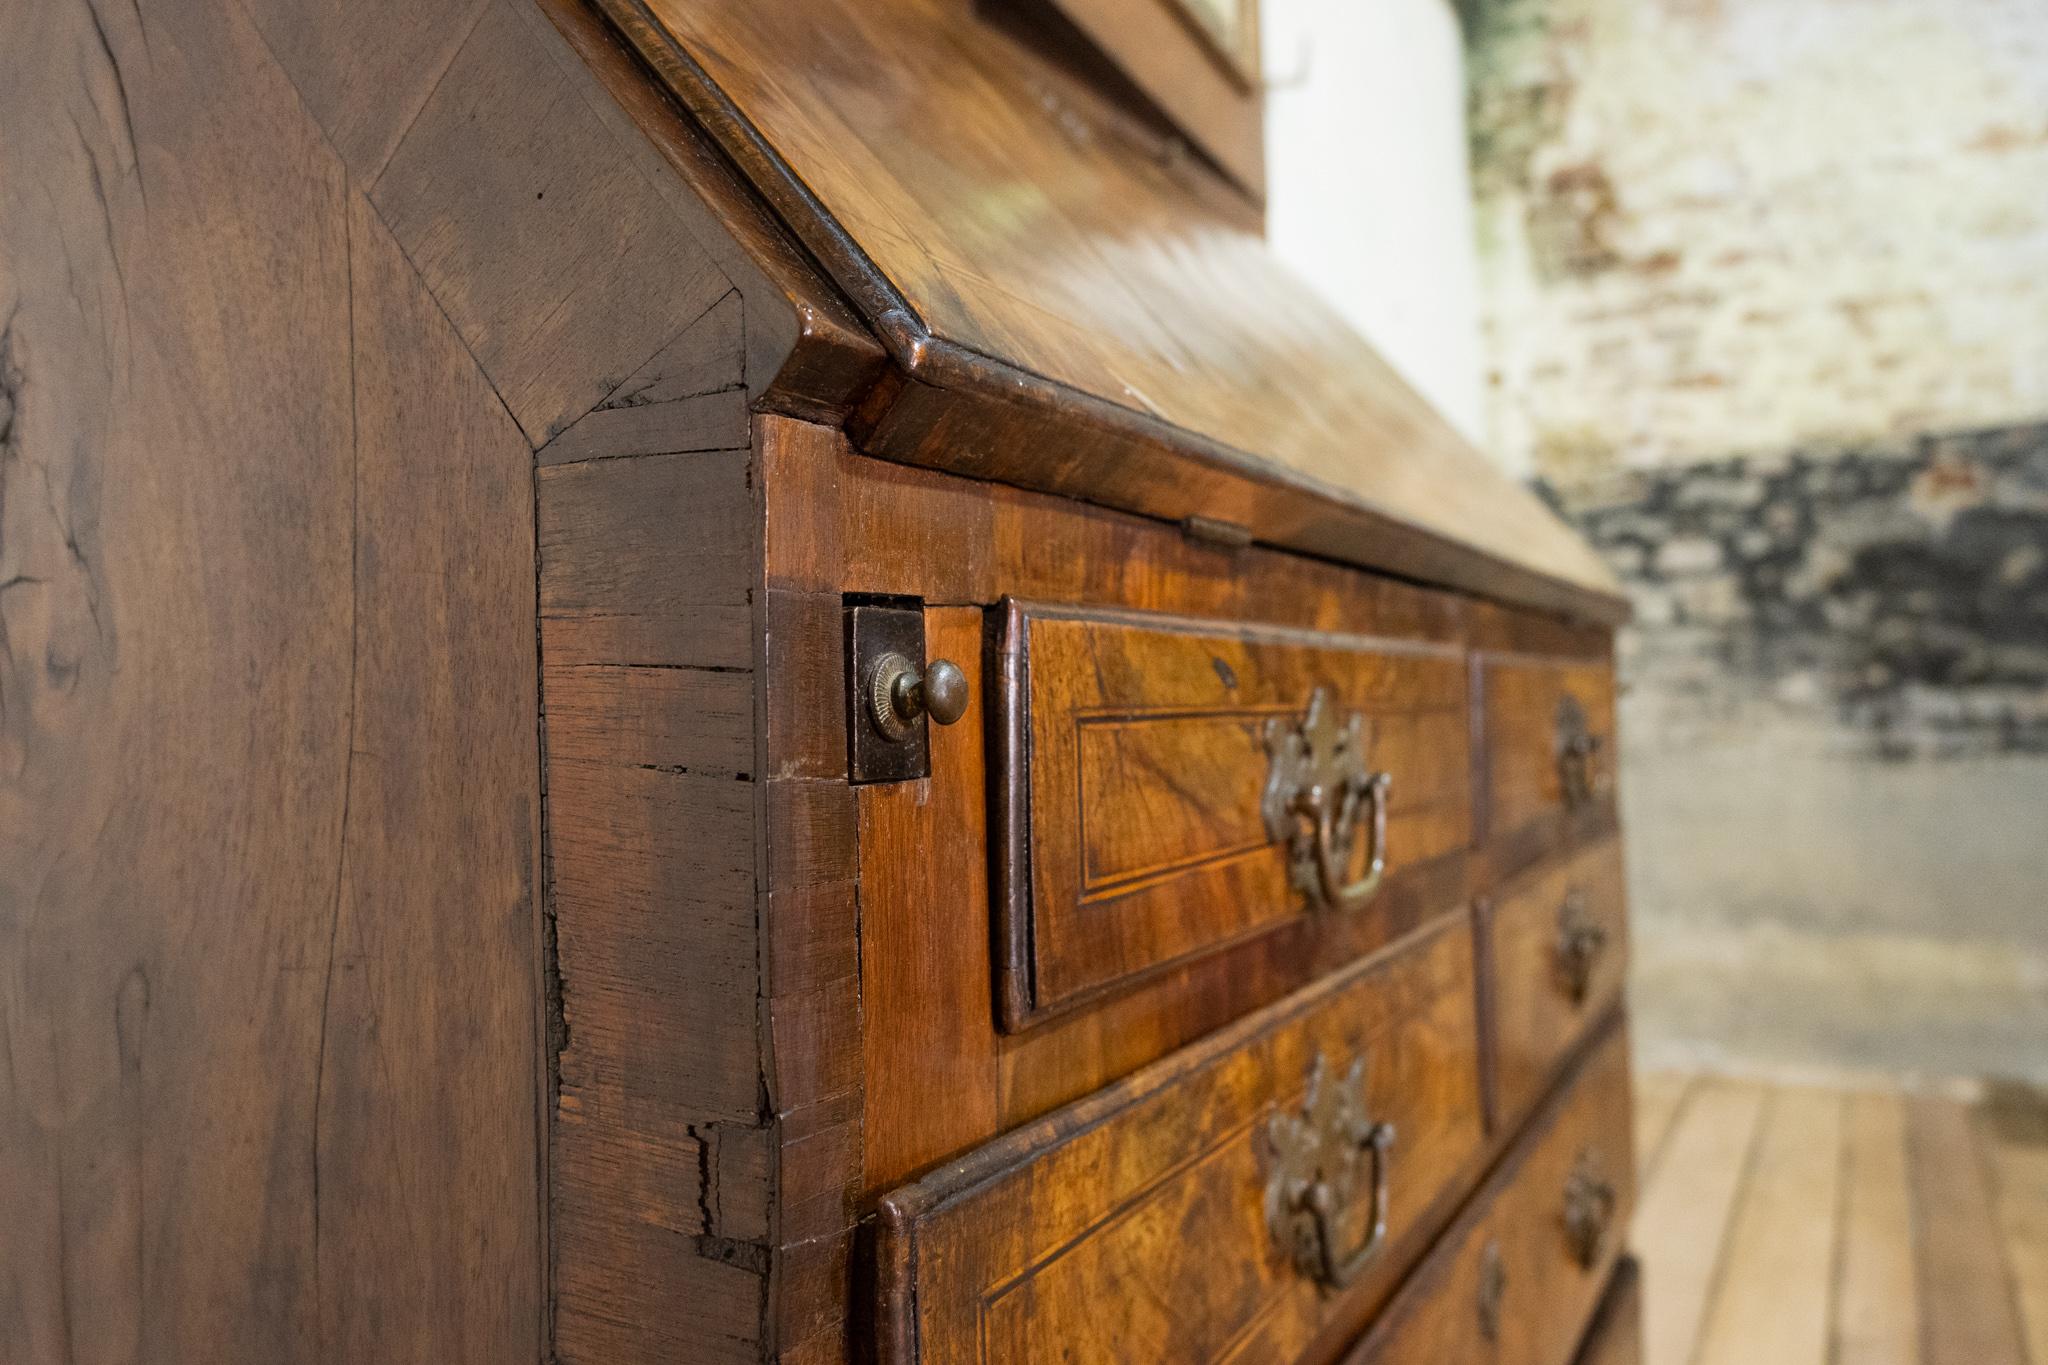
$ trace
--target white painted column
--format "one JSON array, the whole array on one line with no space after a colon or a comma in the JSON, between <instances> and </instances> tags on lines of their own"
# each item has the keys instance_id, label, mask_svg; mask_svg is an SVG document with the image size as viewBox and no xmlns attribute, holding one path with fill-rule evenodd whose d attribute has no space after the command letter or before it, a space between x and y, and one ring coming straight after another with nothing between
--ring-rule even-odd
<instances>
[{"instance_id":1,"label":"white painted column","mask_svg":"<svg viewBox=\"0 0 2048 1365\"><path fill-rule=\"evenodd\" d=\"M1279 256L1307 278L1464 432L1483 444L1485 364L1480 333L1478 273L1466 134L1462 39L1450 0L1263 0L1262 36L1268 80L1267 139L1270 238Z\"/></svg>"}]
</instances>

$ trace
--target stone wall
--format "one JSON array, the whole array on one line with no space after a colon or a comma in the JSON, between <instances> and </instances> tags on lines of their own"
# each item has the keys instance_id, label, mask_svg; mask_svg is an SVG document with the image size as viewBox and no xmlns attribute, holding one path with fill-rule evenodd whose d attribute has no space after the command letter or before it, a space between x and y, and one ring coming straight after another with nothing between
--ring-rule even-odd
<instances>
[{"instance_id":1,"label":"stone wall","mask_svg":"<svg viewBox=\"0 0 2048 1365\"><path fill-rule=\"evenodd\" d=\"M1661 743L1707 739L1736 706L1769 706L1775 716L1828 731L1834 754L1894 763L1985 756L2048 757L2048 424L1922 437L1908 444L1796 451L1782 457L1733 459L1645 471L1578 487L1570 498L1546 489L1624 578L1638 614L1627 654L1634 681L1657 699Z\"/></svg>"},{"instance_id":2,"label":"stone wall","mask_svg":"<svg viewBox=\"0 0 2048 1365\"><path fill-rule=\"evenodd\" d=\"M1639 1042L1654 1060L2048 1076L2048 5L2033 0L1467 0L1473 138L1492 373L1494 445L1599 544L1629 587L1639 618L1624 640L1623 779L1639 937Z\"/></svg>"},{"instance_id":3,"label":"stone wall","mask_svg":"<svg viewBox=\"0 0 2048 1365\"><path fill-rule=\"evenodd\" d=\"M1474 160L1493 364L1495 445L1516 468L1567 481L1604 469L2031 420L2048 413L2048 4L2027 0L1465 0Z\"/></svg>"}]
</instances>

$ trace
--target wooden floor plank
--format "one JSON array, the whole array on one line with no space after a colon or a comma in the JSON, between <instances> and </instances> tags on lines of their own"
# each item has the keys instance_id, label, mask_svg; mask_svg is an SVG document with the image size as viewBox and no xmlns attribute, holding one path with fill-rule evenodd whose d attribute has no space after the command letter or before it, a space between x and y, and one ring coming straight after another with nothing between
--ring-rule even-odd
<instances>
[{"instance_id":1,"label":"wooden floor plank","mask_svg":"<svg viewBox=\"0 0 2048 1365\"><path fill-rule=\"evenodd\" d=\"M1843 1097L1836 1091L1782 1088L1771 1096L1756 1153L1739 1199L1723 1252L1722 1265L1694 1359L1697 1365L1826 1365L1842 1161Z\"/></svg>"},{"instance_id":2,"label":"wooden floor plank","mask_svg":"<svg viewBox=\"0 0 2048 1365\"><path fill-rule=\"evenodd\" d=\"M1850 1096L1847 1102L1842 1226L1833 1327L1833 1365L1915 1365L1919 1350L1919 1320L1914 1268L1911 1198L1907 1158L1905 1104L1898 1094L1875 1092Z\"/></svg>"},{"instance_id":3,"label":"wooden floor plank","mask_svg":"<svg viewBox=\"0 0 2048 1365\"><path fill-rule=\"evenodd\" d=\"M1985 1154L1978 1143L1968 1108L1951 1100L1917 1097L1908 1102L1909 1167L1912 1181L1916 1269L1922 1324L1922 1359L1926 1365L2026 1365L2011 1277L1993 1215Z\"/></svg>"},{"instance_id":4,"label":"wooden floor plank","mask_svg":"<svg viewBox=\"0 0 2048 1365\"><path fill-rule=\"evenodd\" d=\"M1655 1169L1658 1156L1695 1078L1689 1074L1673 1072L1644 1072L1635 1077L1636 1125L1635 1134L1637 1159L1640 1170L1639 1183L1646 1183Z\"/></svg>"},{"instance_id":5,"label":"wooden floor plank","mask_svg":"<svg viewBox=\"0 0 2048 1365\"><path fill-rule=\"evenodd\" d=\"M1722 1243L1764 1107L1766 1089L1755 1084L1703 1079L1692 1089L1665 1142L1663 1155L1641 1192L1634 1224L1634 1242L1644 1263L1645 1362L1649 1365L1689 1365L1720 1257Z\"/></svg>"},{"instance_id":6,"label":"wooden floor plank","mask_svg":"<svg viewBox=\"0 0 2048 1365\"><path fill-rule=\"evenodd\" d=\"M2033 1365L2048 1365L2048 1096L2036 1091L1994 1093L1983 1109L1981 1130L1991 1156L1995 1186L1994 1207L2018 1306L2028 1356Z\"/></svg>"}]
</instances>

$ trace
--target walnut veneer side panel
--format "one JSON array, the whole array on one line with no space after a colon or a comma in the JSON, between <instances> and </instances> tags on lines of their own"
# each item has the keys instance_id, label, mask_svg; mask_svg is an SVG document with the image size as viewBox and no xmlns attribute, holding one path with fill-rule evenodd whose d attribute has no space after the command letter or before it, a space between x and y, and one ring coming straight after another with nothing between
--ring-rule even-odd
<instances>
[{"instance_id":1,"label":"walnut veneer side panel","mask_svg":"<svg viewBox=\"0 0 2048 1365\"><path fill-rule=\"evenodd\" d=\"M0 1077L0 1359L535 1360L545 1351L545 1248L539 1168L539 756L536 742L531 447L367 196L368 182L338 149L383 140L333 123L273 42L312 18L272 22L262 7L144 0L133 6L14 6L0 61L0 640L0 1004L10 1060ZM463 33L455 12L411 29L420 59L395 68L382 97L414 105Z\"/></svg>"},{"instance_id":2,"label":"walnut veneer side panel","mask_svg":"<svg viewBox=\"0 0 2048 1365\"><path fill-rule=\"evenodd\" d=\"M805 762L820 746L799 732L841 707L792 709L762 684L765 661L791 646L825 667L838 653L834 634L786 628L806 618L761 590L759 490L751 402L762 390L746 340L760 297L731 287L603 402L537 451L541 639L558 1047L553 1135L555 1348L562 1361L803 1360L809 1348L841 1353L848 1220L843 1199L858 1163L857 1132L845 1119L859 1068L833 1059L833 1039L859 1040L853 972L851 795L840 772Z\"/></svg>"},{"instance_id":3,"label":"walnut veneer side panel","mask_svg":"<svg viewBox=\"0 0 2048 1365\"><path fill-rule=\"evenodd\" d=\"M688 1349L707 1359L758 1359L766 1294L761 1248L768 1240L756 913L756 736L748 625L748 452L616 456L541 467L538 482L549 847L558 1050L553 1134L556 1348L564 1360L639 1360Z\"/></svg>"},{"instance_id":4,"label":"walnut veneer side panel","mask_svg":"<svg viewBox=\"0 0 2048 1365\"><path fill-rule=\"evenodd\" d=\"M45 1154L0 1176L1 1261L27 1269L0 1308L0 1355L119 1354L125 1341L206 1359L761 1359L782 1336L776 1294L775 1143L802 1140L807 1114L773 1110L761 1042L777 1004L763 983L759 901L778 880L761 831L819 804L773 801L762 774L756 656L762 634L748 407L757 401L837 414L874 381L881 349L591 13L563 0L217 6L146 0L117 14L64 5L26 13L0 54L12 173L0 185L0 439L9 457L0 604L18 664L4 665L10 781L33 819L5 822L7 899L44 906L9 949L67 999L106 1001L115 1023L23 998L73 1102L0 1094L0 1146ZM540 692L554 748L540 751Z\"/></svg>"},{"instance_id":5,"label":"walnut veneer side panel","mask_svg":"<svg viewBox=\"0 0 2048 1365\"><path fill-rule=\"evenodd\" d=\"M834 422L878 382L884 363L883 349L848 302L817 271L801 247L701 130L685 117L614 30L584 0L538 0L539 7L594 81L576 84L587 108L608 127L616 153L634 166L750 307L735 336L742 349L744 375L754 404ZM650 395L629 381L619 392L645 403Z\"/></svg>"}]
</instances>

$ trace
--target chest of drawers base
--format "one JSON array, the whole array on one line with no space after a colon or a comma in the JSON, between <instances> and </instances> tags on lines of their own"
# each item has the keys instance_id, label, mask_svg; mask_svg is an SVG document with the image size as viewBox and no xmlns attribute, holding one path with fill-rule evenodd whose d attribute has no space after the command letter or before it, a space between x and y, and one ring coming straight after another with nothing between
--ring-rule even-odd
<instances>
[{"instance_id":1,"label":"chest of drawers base","mask_svg":"<svg viewBox=\"0 0 2048 1365\"><path fill-rule=\"evenodd\" d=\"M927 667L954 666L971 701L957 723L925 726L926 776L852 788L846 893L859 913L859 990L837 1019L859 1038L859 1165L842 1191L877 1297L848 1307L890 1359L1331 1359L1366 1327L1458 1210L1579 1066L1617 1013L1627 938L1605 742L1613 731L1606 634L1287 555L1213 546L1170 529L1035 495L877 464L813 428L775 422L765 448L769 603L791 624L784 667L817 699L832 683L864 698L867 663L847 641L828 669L798 655L864 602L920 608ZM833 764L865 717L858 705L787 712L794 751ZM1387 1138L1316 1148L1311 1111L1332 1131ZM1290 794L1319 783L1333 795L1320 821ZM1609 1120L1628 1113L1625 1083L1597 1090ZM1315 869L1317 835L1329 835L1330 875ZM1302 1172L1288 1186L1288 1122Z\"/></svg>"},{"instance_id":2,"label":"chest of drawers base","mask_svg":"<svg viewBox=\"0 0 2048 1365\"><path fill-rule=\"evenodd\" d=\"M949 240L859 198L960 158L842 178L780 160L830 124L854 151L871 103L785 123L771 34L819 23L817 51L870 51L862 81L915 92L905 59L946 51L943 107L1032 120L977 83L999 79L957 5L913 7L952 36L930 48L900 4L752 6L601 0L604 23L560 0L546 12L619 112L609 129L673 195L724 287L603 405L549 439L536 478L555 1044L550 1136L554 1346L564 1362L730 1359L1336 1359L1362 1341L1612 1026L1626 952L1612 777L1611 630L1621 608L1583 547L1366 359L1294 345L1258 373L1301 396L1265 435L1291 453L1328 444L1311 481L1259 456L1245 371L1191 360L1219 337L1180 336L1143 386L1175 385L1178 424L1098 365L1131 338L1059 324L1057 289L1022 330L942 336L874 265L901 240ZM1056 141L1009 125L964 150L1019 158L1003 186L1030 185ZM1003 266L966 246L1008 226L995 195L971 200L957 284ZM1008 309L1012 294L951 292L947 307ZM1124 176L1122 144L1103 139L1095 172Z\"/></svg>"}]
</instances>

